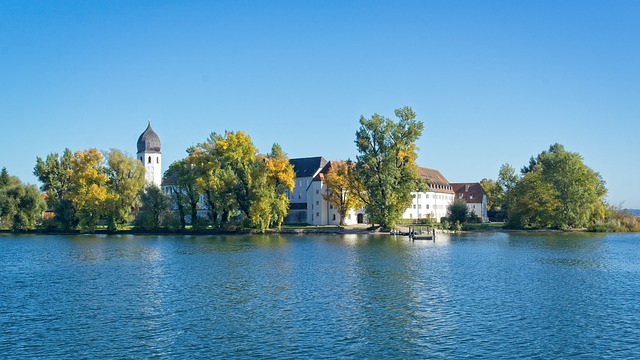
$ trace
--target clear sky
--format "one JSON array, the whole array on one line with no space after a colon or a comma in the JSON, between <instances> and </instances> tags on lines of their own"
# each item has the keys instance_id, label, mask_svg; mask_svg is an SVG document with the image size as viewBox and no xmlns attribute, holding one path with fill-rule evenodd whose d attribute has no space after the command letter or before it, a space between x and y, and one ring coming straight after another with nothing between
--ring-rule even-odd
<instances>
[{"instance_id":1,"label":"clear sky","mask_svg":"<svg viewBox=\"0 0 640 360\"><path fill-rule=\"evenodd\" d=\"M161 139L164 171L171 162L184 157L186 148L205 140L211 132L243 130L249 134L260 151L267 152L275 141L292 157L323 156L329 160L356 158L354 139L360 115L382 114L393 118L393 109L409 104L426 126L419 143L418 165L440 170L450 182L473 182L496 177L501 164L509 163L519 170L530 158L557 142L582 155L586 164L602 174L609 189L609 203L640 209L640 160L640 1L237 1L45 1L1 0L0 5L0 166L29 183L38 183L32 172L36 157L69 148L73 150L118 148L135 156L137 139L149 120Z\"/></svg>"}]
</instances>

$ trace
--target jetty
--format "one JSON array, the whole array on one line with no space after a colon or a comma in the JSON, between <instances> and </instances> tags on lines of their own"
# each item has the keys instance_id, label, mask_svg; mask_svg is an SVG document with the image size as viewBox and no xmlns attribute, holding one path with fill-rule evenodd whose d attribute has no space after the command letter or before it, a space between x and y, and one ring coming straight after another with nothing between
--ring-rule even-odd
<instances>
[{"instance_id":1,"label":"jetty","mask_svg":"<svg viewBox=\"0 0 640 360\"><path fill-rule=\"evenodd\" d=\"M435 227L424 225L410 225L408 226L399 226L391 232L394 235L408 236L410 240L414 241L417 240L435 240L436 236L436 231Z\"/></svg>"}]
</instances>

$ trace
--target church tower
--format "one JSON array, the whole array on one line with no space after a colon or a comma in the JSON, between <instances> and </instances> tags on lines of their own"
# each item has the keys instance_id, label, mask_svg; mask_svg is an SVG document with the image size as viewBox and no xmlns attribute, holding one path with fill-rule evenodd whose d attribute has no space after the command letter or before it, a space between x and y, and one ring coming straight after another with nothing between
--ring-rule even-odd
<instances>
[{"instance_id":1,"label":"church tower","mask_svg":"<svg viewBox=\"0 0 640 360\"><path fill-rule=\"evenodd\" d=\"M161 147L160 140L158 136L151 127L149 120L147 128L139 137L137 143L137 158L144 164L146 172L145 173L145 179L147 183L152 183L160 187L162 179L161 156Z\"/></svg>"}]
</instances>

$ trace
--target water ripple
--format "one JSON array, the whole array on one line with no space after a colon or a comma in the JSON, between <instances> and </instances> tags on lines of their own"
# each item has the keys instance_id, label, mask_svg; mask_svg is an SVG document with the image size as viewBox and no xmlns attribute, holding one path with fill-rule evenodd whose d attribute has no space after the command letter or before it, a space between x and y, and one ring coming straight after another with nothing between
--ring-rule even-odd
<instances>
[{"instance_id":1,"label":"water ripple","mask_svg":"<svg viewBox=\"0 0 640 360\"><path fill-rule=\"evenodd\" d=\"M468 236L445 236L434 242L412 242L387 236L229 237L209 236L171 237L153 236L145 237L0 237L0 358L293 358L634 358L640 353L640 288L639 236L611 235L604 237L485 234Z\"/></svg>"}]
</instances>

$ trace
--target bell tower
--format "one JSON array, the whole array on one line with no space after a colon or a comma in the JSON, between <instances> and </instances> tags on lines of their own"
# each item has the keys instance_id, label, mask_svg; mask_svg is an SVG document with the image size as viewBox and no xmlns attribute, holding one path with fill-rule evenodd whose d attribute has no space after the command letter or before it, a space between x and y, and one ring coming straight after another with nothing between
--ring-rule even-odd
<instances>
[{"instance_id":1,"label":"bell tower","mask_svg":"<svg viewBox=\"0 0 640 360\"><path fill-rule=\"evenodd\" d=\"M149 121L147 128L139 137L137 143L137 159L143 163L145 167L145 179L147 183L152 183L159 187L160 187L162 179L161 143L159 138L152 128Z\"/></svg>"}]
</instances>

